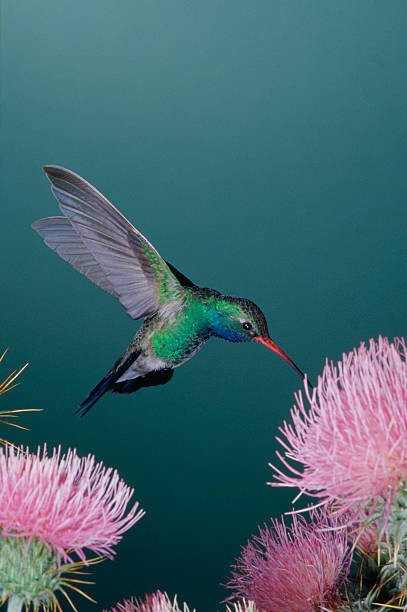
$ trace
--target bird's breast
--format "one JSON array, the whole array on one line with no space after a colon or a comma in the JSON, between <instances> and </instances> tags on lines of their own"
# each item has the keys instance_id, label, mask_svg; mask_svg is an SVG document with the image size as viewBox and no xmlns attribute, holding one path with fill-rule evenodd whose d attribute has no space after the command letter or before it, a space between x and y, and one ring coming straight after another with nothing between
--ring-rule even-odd
<instances>
[{"instance_id":1,"label":"bird's breast","mask_svg":"<svg viewBox=\"0 0 407 612\"><path fill-rule=\"evenodd\" d=\"M185 361L193 356L201 347L210 336L205 320L200 311L195 308L191 308L180 311L171 323L165 322L154 331L151 337L151 348L154 355L168 364L173 367L180 365Z\"/></svg>"}]
</instances>

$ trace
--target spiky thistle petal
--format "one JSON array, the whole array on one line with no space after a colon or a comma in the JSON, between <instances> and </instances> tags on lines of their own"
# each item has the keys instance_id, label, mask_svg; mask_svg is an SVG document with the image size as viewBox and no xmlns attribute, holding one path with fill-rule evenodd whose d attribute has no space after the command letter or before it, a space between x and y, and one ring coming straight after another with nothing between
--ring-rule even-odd
<instances>
[{"instance_id":1,"label":"spiky thistle petal","mask_svg":"<svg viewBox=\"0 0 407 612\"><path fill-rule=\"evenodd\" d=\"M311 515L312 522L308 523L303 516L293 515L291 527L283 521L272 520L270 525L259 529L259 535L252 537L243 549L234 566L231 577L226 587L232 591L231 598L248 598L263 612L311 612L317 609L329 608L340 602L340 589L349 569L350 557L346 529L338 529L339 525L335 518L329 518L325 511L312 510Z\"/></svg>"},{"instance_id":2,"label":"spiky thistle petal","mask_svg":"<svg viewBox=\"0 0 407 612\"><path fill-rule=\"evenodd\" d=\"M145 595L144 599L135 598L127 599L118 604L109 612L190 612L190 609L186 603L179 605L177 600L177 596L171 601L168 595L158 590L154 593ZM195 610L191 610L191 612L195 612Z\"/></svg>"},{"instance_id":3,"label":"spiky thistle petal","mask_svg":"<svg viewBox=\"0 0 407 612\"><path fill-rule=\"evenodd\" d=\"M259 612L254 602L243 599L243 600L234 603L226 606L226 612Z\"/></svg>"}]
</instances>

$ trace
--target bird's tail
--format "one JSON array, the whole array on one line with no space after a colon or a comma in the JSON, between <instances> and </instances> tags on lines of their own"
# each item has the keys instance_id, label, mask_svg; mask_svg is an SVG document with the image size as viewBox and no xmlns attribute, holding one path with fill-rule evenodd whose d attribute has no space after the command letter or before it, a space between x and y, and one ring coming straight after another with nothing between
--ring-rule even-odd
<instances>
[{"instance_id":1,"label":"bird's tail","mask_svg":"<svg viewBox=\"0 0 407 612\"><path fill-rule=\"evenodd\" d=\"M139 356L141 351L135 351L128 355L123 362L121 357L109 372L95 387L89 394L85 400L81 403L77 411L78 414L82 417L88 412L104 393L113 388L113 387L116 382Z\"/></svg>"}]
</instances>

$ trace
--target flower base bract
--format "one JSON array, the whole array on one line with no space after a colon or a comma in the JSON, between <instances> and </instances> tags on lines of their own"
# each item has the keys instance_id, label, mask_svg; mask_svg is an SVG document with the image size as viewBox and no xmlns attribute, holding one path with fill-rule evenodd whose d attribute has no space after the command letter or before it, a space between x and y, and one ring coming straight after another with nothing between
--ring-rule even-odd
<instances>
[{"instance_id":1,"label":"flower base bract","mask_svg":"<svg viewBox=\"0 0 407 612\"><path fill-rule=\"evenodd\" d=\"M60 609L55 593L59 591L64 594L65 588L69 586L69 579L65 573L74 572L78 564L71 563L62 565L58 563L57 555L36 538L27 539L22 537L9 536L0 538L0 590L2 602L13 596L19 598L24 605L31 605L36 609L42 607L49 610Z\"/></svg>"}]
</instances>

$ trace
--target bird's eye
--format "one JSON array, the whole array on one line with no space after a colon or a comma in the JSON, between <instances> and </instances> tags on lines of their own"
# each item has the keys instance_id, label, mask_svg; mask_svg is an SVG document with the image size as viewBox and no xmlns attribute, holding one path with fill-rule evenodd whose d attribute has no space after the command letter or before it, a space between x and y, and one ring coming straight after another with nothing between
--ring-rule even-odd
<instances>
[{"instance_id":1,"label":"bird's eye","mask_svg":"<svg viewBox=\"0 0 407 612\"><path fill-rule=\"evenodd\" d=\"M252 326L250 322L245 321L245 322L242 323L242 325L243 329L247 330L247 331L252 329Z\"/></svg>"}]
</instances>

